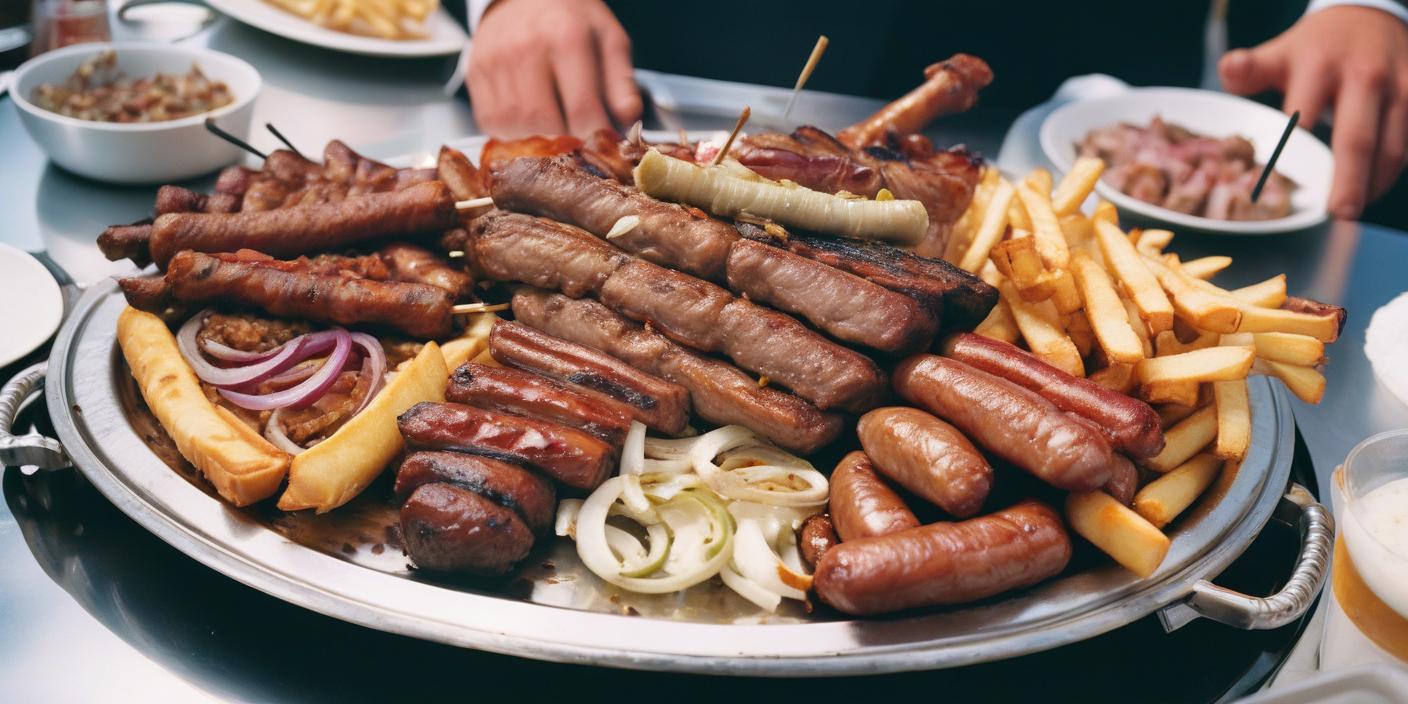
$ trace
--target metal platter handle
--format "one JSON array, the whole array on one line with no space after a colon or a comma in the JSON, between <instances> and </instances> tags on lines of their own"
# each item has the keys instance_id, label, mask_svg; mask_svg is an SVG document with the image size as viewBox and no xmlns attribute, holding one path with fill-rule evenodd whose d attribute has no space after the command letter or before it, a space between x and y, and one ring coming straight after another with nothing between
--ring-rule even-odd
<instances>
[{"instance_id":1,"label":"metal platter handle","mask_svg":"<svg viewBox=\"0 0 1408 704\"><path fill-rule=\"evenodd\" d=\"M33 394L42 390L47 370L47 362L40 362L23 370L0 388L0 465L7 467L14 466L35 466L41 469L50 470L66 468L72 464L60 443L56 440L34 433L18 436L13 434L12 426L23 402Z\"/></svg>"},{"instance_id":2,"label":"metal platter handle","mask_svg":"<svg viewBox=\"0 0 1408 704\"><path fill-rule=\"evenodd\" d=\"M1278 628L1302 616L1315 600L1327 577L1334 539L1335 523L1326 507L1316 501L1309 491L1299 484L1292 484L1276 509L1276 517L1297 526L1301 535L1301 548L1294 570L1283 588L1269 597L1254 597L1201 580L1194 584L1192 591L1184 600L1159 611L1159 617L1166 631L1172 631L1199 617L1205 617L1227 625L1249 630L1262 630Z\"/></svg>"}]
</instances>

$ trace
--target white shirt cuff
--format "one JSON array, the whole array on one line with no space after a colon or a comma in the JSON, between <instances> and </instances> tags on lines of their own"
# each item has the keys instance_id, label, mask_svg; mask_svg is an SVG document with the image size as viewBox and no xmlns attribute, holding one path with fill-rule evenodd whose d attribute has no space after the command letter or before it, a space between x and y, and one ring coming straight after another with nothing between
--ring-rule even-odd
<instances>
[{"instance_id":1,"label":"white shirt cuff","mask_svg":"<svg viewBox=\"0 0 1408 704\"><path fill-rule=\"evenodd\" d=\"M1393 15L1401 21L1408 23L1408 9L1402 4L1393 0L1311 0L1306 10L1306 14L1336 6L1357 6L1377 9Z\"/></svg>"},{"instance_id":2,"label":"white shirt cuff","mask_svg":"<svg viewBox=\"0 0 1408 704\"><path fill-rule=\"evenodd\" d=\"M467 4L467 18L471 36L478 32L477 31L483 16L495 0L466 0Z\"/></svg>"}]
</instances>

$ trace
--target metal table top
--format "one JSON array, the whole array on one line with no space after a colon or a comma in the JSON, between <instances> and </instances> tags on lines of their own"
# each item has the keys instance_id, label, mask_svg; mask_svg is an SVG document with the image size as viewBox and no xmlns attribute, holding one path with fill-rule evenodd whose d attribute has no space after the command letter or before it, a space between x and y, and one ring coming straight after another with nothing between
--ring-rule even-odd
<instances>
[{"instance_id":1,"label":"metal table top","mask_svg":"<svg viewBox=\"0 0 1408 704\"><path fill-rule=\"evenodd\" d=\"M319 700L350 693L385 699L411 691L470 697L493 672L515 686L530 686L540 678L567 678L576 686L626 692L614 672L574 669L469 653L360 629L283 604L195 564L142 531L71 476L23 477L11 470L3 478L5 502L0 507L0 675L7 699L34 701L110 700L191 701L211 697L251 700ZM1316 408L1296 403L1297 418L1321 485L1353 444L1375 432L1408 425L1408 408L1377 386L1362 352L1364 328L1372 311L1407 287L1408 236L1366 224L1334 223L1319 231L1279 237L1236 239L1180 234L1173 248L1189 256L1215 251L1235 257L1229 283L1249 282L1285 271L1293 292L1343 304L1352 310L1344 336L1334 348L1326 399ZM447 60L390 61L338 54L289 42L222 19L188 41L233 53L255 64L266 80L254 123L273 122L296 143L313 149L335 136L374 157L431 151L447 139L474 133L468 105L446 98L441 88L452 67ZM7 215L0 240L31 251L45 251L81 283L131 269L129 265L104 261L92 242L105 225L140 218L150 207L153 188L115 188L79 179L52 166L19 126L12 103L0 100L0 152L4 157L0 210ZM659 104L657 126L727 129L735 115L688 101L760 106L785 99L786 91L641 73ZM871 113L876 101L815 93L799 100L793 117L833 129ZM1012 117L980 113L944 122L940 138L994 154ZM1239 634L1208 623L1213 630L1179 631L1182 646L1192 658L1194 645L1261 635ZM1147 623L1106 636L1116 640L1150 636ZM441 671L439 687L421 681L397 683L400 669L420 679ZM914 676L893 681L900 687L926 686ZM648 686L664 682L656 678L636 680ZM274 141L261 135L255 144L270 146ZM385 677L366 676L383 665Z\"/></svg>"}]
</instances>

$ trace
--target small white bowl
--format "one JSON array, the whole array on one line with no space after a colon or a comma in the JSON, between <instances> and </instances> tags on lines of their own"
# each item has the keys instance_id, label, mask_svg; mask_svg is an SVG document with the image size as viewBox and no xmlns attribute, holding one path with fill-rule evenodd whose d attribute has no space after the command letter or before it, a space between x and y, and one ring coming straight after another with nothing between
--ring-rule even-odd
<instances>
[{"instance_id":1,"label":"small white bowl","mask_svg":"<svg viewBox=\"0 0 1408 704\"><path fill-rule=\"evenodd\" d=\"M1134 88L1114 95L1071 102L1053 111L1042 124L1039 137L1045 156L1062 171L1069 170L1077 154L1076 146L1091 130L1123 122L1145 126L1156 116L1200 134L1217 137L1241 135L1252 141L1258 163L1267 162L1290 118L1279 111L1247 99L1218 92L1180 88ZM1304 128L1295 128L1274 168L1298 184L1292 195L1292 213L1288 217L1258 221L1224 221L1177 212L1127 196L1100 180L1095 191L1123 211L1189 229L1230 234L1269 234L1300 230L1322 223L1327 217L1326 206L1332 180L1333 158L1330 149Z\"/></svg>"},{"instance_id":2,"label":"small white bowl","mask_svg":"<svg viewBox=\"0 0 1408 704\"><path fill-rule=\"evenodd\" d=\"M242 150L208 133L203 122L212 116L219 127L241 138L248 134L254 103L263 85L259 73L247 62L224 53L190 47L133 43L80 44L47 53L23 63L16 71L10 90L25 128L53 162L67 170L100 181L130 184L148 184L183 180L209 173L240 158ZM39 84L62 84L84 61L109 48L116 52L119 71L132 78L150 77L158 72L185 74L195 62L208 77L225 82L235 98L232 103L212 111L175 120L141 123L110 123L73 118L40 108L29 101Z\"/></svg>"}]
</instances>

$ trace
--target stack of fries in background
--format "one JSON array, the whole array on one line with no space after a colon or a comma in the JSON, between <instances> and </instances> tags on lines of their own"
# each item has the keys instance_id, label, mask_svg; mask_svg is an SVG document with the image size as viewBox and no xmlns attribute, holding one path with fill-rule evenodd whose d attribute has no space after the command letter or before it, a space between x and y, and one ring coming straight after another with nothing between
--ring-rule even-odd
<instances>
[{"instance_id":1,"label":"stack of fries in background","mask_svg":"<svg viewBox=\"0 0 1408 704\"><path fill-rule=\"evenodd\" d=\"M393 40L425 38L424 22L439 6L439 0L265 0L272 4L324 27L342 32Z\"/></svg>"},{"instance_id":2,"label":"stack of fries in background","mask_svg":"<svg viewBox=\"0 0 1408 704\"><path fill-rule=\"evenodd\" d=\"M991 167L985 170L969 209L956 225L945 258L999 288L1001 300L976 333L1018 344L1058 368L1151 403L1164 421L1166 445L1162 453L1141 463L1149 480L1138 492L1131 511L1101 491L1069 497L1067 515L1074 529L1142 577L1155 571L1169 542L1161 529L1216 483L1225 491L1251 444L1251 418L1246 378L1254 372L1278 377L1301 401L1319 403L1326 383L1317 367L1325 362L1325 344L1336 340L1346 315L1344 309L1287 295L1285 274L1231 291L1209 281L1233 262L1228 256L1210 256L1185 262L1166 250L1174 235L1166 230L1121 230L1115 207L1102 199L1089 217L1080 210L1105 167L1100 159L1080 158L1054 188L1052 174L1039 168L1015 185Z\"/></svg>"}]
</instances>

